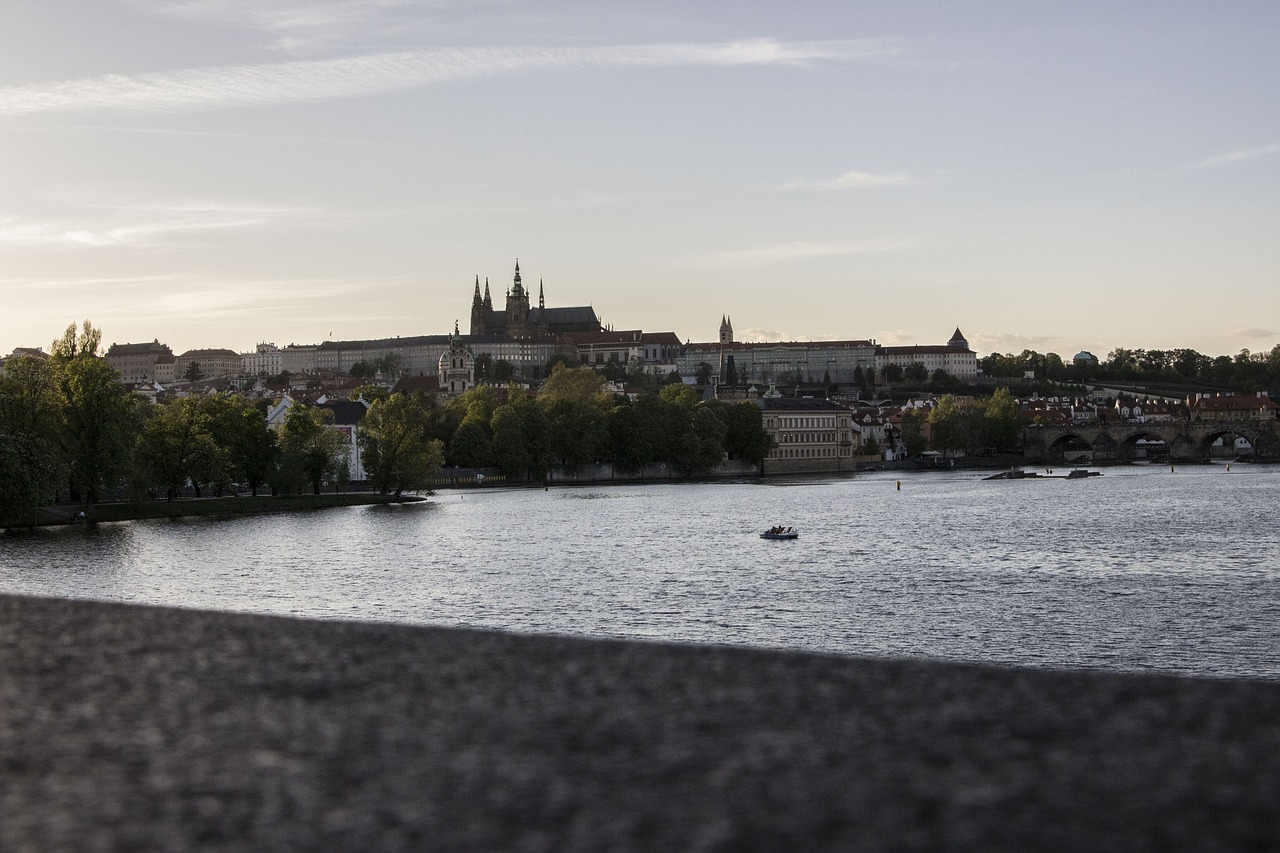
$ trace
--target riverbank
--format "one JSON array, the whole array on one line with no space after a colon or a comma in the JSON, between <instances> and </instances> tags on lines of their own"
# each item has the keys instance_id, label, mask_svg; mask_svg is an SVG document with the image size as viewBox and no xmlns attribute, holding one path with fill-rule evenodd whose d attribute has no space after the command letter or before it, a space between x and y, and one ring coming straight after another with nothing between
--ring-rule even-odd
<instances>
[{"instance_id":1,"label":"riverbank","mask_svg":"<svg viewBox=\"0 0 1280 853\"><path fill-rule=\"evenodd\" d=\"M175 518L197 516L241 515L316 510L325 508L419 502L427 499L419 495L383 495L372 493L328 493L319 495L263 496L241 496L198 498L185 498L173 501L109 502L94 504L91 517L79 518L80 507L65 505L38 508L23 518L0 519L0 529L63 525L88 522L99 523L161 518Z\"/></svg>"},{"instance_id":2,"label":"riverbank","mask_svg":"<svg viewBox=\"0 0 1280 853\"><path fill-rule=\"evenodd\" d=\"M1018 669L910 661L869 660L750 649L605 641L466 630L320 621L0 596L0 850L134 849L519 850L1126 850L1275 849L1280 834L1280 685L1260 682Z\"/></svg>"}]
</instances>

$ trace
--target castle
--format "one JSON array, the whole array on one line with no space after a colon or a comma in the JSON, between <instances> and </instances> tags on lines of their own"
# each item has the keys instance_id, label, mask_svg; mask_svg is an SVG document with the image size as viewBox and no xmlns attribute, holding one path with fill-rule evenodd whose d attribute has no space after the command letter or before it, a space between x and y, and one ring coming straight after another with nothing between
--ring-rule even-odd
<instances>
[{"instance_id":1,"label":"castle","mask_svg":"<svg viewBox=\"0 0 1280 853\"><path fill-rule=\"evenodd\" d=\"M538 306L531 307L531 297L522 282L519 264L517 259L512 287L506 293L505 311L494 309L487 277L482 297L478 274L476 278L471 315L470 336L504 335L515 340L526 340L540 338L553 338L570 332L600 332L603 328L592 307L546 308L543 287L540 280Z\"/></svg>"}]
</instances>

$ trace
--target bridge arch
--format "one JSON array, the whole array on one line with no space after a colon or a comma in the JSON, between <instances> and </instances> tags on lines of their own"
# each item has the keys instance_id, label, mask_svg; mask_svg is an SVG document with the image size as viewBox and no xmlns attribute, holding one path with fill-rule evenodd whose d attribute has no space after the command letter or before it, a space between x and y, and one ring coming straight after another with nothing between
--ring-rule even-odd
<instances>
[{"instance_id":1,"label":"bridge arch","mask_svg":"<svg viewBox=\"0 0 1280 853\"><path fill-rule=\"evenodd\" d=\"M1094 454L1098 449L1079 433L1068 431L1055 439L1046 448L1046 461L1053 462L1073 462L1091 460Z\"/></svg>"},{"instance_id":2,"label":"bridge arch","mask_svg":"<svg viewBox=\"0 0 1280 853\"><path fill-rule=\"evenodd\" d=\"M1220 429L1207 431L1199 441L1197 449L1206 460L1212 458L1212 446L1221 438L1227 447L1223 455L1234 457L1236 454L1234 448L1235 439L1242 438L1249 443L1249 451L1245 455L1256 453L1258 448L1260 432L1256 427L1252 428L1246 423L1233 424L1223 424Z\"/></svg>"},{"instance_id":3,"label":"bridge arch","mask_svg":"<svg viewBox=\"0 0 1280 853\"><path fill-rule=\"evenodd\" d=\"M1137 425L1115 443L1115 452L1113 458L1118 460L1129 461L1140 458L1161 458L1169 456L1172 450L1172 446L1164 433L1147 428L1143 425ZM1138 442L1148 442L1154 445L1155 454L1141 446Z\"/></svg>"}]
</instances>

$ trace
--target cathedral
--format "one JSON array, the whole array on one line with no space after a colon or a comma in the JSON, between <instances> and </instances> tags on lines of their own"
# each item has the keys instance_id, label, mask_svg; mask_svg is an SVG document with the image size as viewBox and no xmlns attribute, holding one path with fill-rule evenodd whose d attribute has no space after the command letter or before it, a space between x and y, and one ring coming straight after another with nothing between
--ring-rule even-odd
<instances>
[{"instance_id":1,"label":"cathedral","mask_svg":"<svg viewBox=\"0 0 1280 853\"><path fill-rule=\"evenodd\" d=\"M479 276L476 277L471 315L470 336L485 336L504 335L515 340L548 339L572 332L600 332L603 328L592 307L546 308L543 287L540 280L538 304L536 308L531 306L531 295L522 282L519 264L517 259L512 287L506 293L505 310L494 309L487 278L482 297Z\"/></svg>"}]
</instances>

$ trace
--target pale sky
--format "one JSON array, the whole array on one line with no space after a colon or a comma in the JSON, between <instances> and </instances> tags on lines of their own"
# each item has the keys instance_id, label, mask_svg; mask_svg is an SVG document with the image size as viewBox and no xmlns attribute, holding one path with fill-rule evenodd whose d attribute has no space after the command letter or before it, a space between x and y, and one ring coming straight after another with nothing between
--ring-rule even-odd
<instances>
[{"instance_id":1,"label":"pale sky","mask_svg":"<svg viewBox=\"0 0 1280 853\"><path fill-rule=\"evenodd\" d=\"M499 305L518 257L526 286L544 282L549 307L589 304L613 328L675 332L684 340L711 341L727 313L740 340L875 339L882 343L944 343L958 325L979 353L1002 352L1192 347L1210 355L1269 350L1280 338L1280 2L1191 2L909 2L551 2L364 0L0 0L0 351L47 345L70 322L91 318L109 342L162 340L175 350L444 333L467 325L475 276L488 280Z\"/></svg>"}]
</instances>

